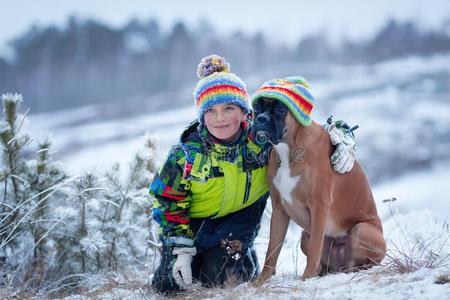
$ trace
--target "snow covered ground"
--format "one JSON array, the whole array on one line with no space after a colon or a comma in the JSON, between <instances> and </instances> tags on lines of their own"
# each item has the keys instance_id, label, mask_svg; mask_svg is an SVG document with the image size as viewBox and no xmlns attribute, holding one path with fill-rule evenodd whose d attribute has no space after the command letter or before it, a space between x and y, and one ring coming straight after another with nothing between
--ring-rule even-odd
<instances>
[{"instance_id":1,"label":"snow covered ground","mask_svg":"<svg viewBox=\"0 0 450 300\"><path fill-rule=\"evenodd\" d=\"M221 299L239 298L250 299L264 298L297 299L450 299L450 283L436 284L437 276L450 276L450 79L450 54L427 59L411 58L384 63L370 67L337 68L332 70L329 77L312 82L318 100L314 118L321 123L331 113L361 127L357 132L358 155L371 181L388 246L388 256L382 266L357 273L331 275L302 282L298 280L305 266L305 258L299 248L300 229L292 223L278 263L277 275L261 288L256 289L245 284L234 288L192 291L182 297ZM181 131L196 116L190 101L187 106L159 113L147 113L134 118L99 122L94 119L100 112L95 106L55 114L32 115L25 128L37 137L51 133L58 156L74 174L95 168L100 171L115 162L126 163L142 145L145 132L152 134L159 145L156 161L162 161L170 145L176 142ZM95 294L86 293L65 299L137 299L158 297L147 290L147 273L121 284L97 287ZM256 242L260 263L263 263L268 240L270 205L264 218L261 231ZM410 272L402 274L397 269L409 262L408 257L412 260ZM382 200L396 198L388 203Z\"/></svg>"}]
</instances>

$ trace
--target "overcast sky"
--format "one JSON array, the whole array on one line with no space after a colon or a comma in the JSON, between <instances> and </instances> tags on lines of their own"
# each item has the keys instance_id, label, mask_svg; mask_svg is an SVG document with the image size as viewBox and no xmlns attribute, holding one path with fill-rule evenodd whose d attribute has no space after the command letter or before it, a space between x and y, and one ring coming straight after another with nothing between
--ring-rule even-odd
<instances>
[{"instance_id":1,"label":"overcast sky","mask_svg":"<svg viewBox=\"0 0 450 300\"><path fill-rule=\"evenodd\" d=\"M325 29L332 38L339 38L345 36L351 38L360 38L372 34L380 28L388 18L394 17L400 20L415 19L427 26L437 27L443 20L450 17L450 0L379 0L375 1L353 0L280 0L276 1L260 0L256 1L234 0L217 1L209 0L162 0L158 1L142 0L0 0L0 46L25 31L33 24L45 25L54 24L61 26L66 24L67 17L72 14L83 18L92 17L110 25L121 26L132 17L144 19L155 17L165 30L169 30L175 21L181 20L190 25L196 25L202 17L210 21L219 32L227 33L238 29L249 32L261 31L271 39L288 43L297 42L299 38L309 33Z\"/></svg>"}]
</instances>

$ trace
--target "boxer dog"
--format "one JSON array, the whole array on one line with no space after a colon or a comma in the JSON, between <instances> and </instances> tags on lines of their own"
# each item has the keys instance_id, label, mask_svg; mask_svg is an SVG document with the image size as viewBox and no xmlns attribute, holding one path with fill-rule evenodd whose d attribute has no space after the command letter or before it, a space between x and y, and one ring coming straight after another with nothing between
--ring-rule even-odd
<instances>
[{"instance_id":1,"label":"boxer dog","mask_svg":"<svg viewBox=\"0 0 450 300\"><path fill-rule=\"evenodd\" d=\"M357 161L351 171L345 174L340 174L334 171L330 162L330 157L334 150L328 132L320 125L314 122L305 127L296 120L285 104L275 99L261 98L254 106L254 122L252 130L257 139L266 138L273 146L268 165L268 178L272 203L272 212L270 230L270 239L263 269L255 285L261 284L275 274L276 263L291 219L303 228L301 240L301 248L307 259L306 267L302 276L303 280L329 272L350 271L359 268L368 268L384 259L386 248L381 222L378 216L373 196L367 179L360 165Z\"/></svg>"}]
</instances>

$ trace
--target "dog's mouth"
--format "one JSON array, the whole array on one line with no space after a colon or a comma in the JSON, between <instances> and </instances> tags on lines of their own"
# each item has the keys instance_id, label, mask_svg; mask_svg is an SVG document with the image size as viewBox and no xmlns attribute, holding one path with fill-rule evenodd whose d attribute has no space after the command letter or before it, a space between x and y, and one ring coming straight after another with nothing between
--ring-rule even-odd
<instances>
[{"instance_id":1,"label":"dog's mouth","mask_svg":"<svg viewBox=\"0 0 450 300\"><path fill-rule=\"evenodd\" d=\"M273 146L277 145L280 141L279 139L275 140L271 136L267 131L259 130L255 132L255 142L260 145L264 145L268 143L272 146Z\"/></svg>"},{"instance_id":2,"label":"dog's mouth","mask_svg":"<svg viewBox=\"0 0 450 300\"><path fill-rule=\"evenodd\" d=\"M284 128L281 133L280 138L272 137L267 130L257 129L254 134L256 143L258 143L260 145L267 144L265 143L270 143L271 145L275 145L279 143L284 137L287 133L288 129L286 128Z\"/></svg>"}]
</instances>

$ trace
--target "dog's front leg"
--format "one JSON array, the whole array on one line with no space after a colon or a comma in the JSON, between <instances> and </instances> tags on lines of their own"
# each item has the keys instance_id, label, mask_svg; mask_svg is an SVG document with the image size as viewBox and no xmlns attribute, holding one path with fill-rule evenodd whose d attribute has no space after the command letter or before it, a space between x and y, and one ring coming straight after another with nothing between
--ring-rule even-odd
<instances>
[{"instance_id":1,"label":"dog's front leg","mask_svg":"<svg viewBox=\"0 0 450 300\"><path fill-rule=\"evenodd\" d=\"M320 271L321 267L320 261L322 252L323 245L325 234L325 227L326 219L329 214L329 206L330 204L329 197L314 197L313 193L313 199L312 204L310 208L311 226L310 237L307 249L307 264L304 272L302 278L304 280L318 275Z\"/></svg>"},{"instance_id":2,"label":"dog's front leg","mask_svg":"<svg viewBox=\"0 0 450 300\"><path fill-rule=\"evenodd\" d=\"M276 265L288 227L290 218L286 213L281 203L281 197L278 191L275 187L271 185L270 189L270 193L272 202L272 211L270 227L270 234L269 243L266 255L264 266L262 271L255 283L256 287L262 284L275 274Z\"/></svg>"}]
</instances>

